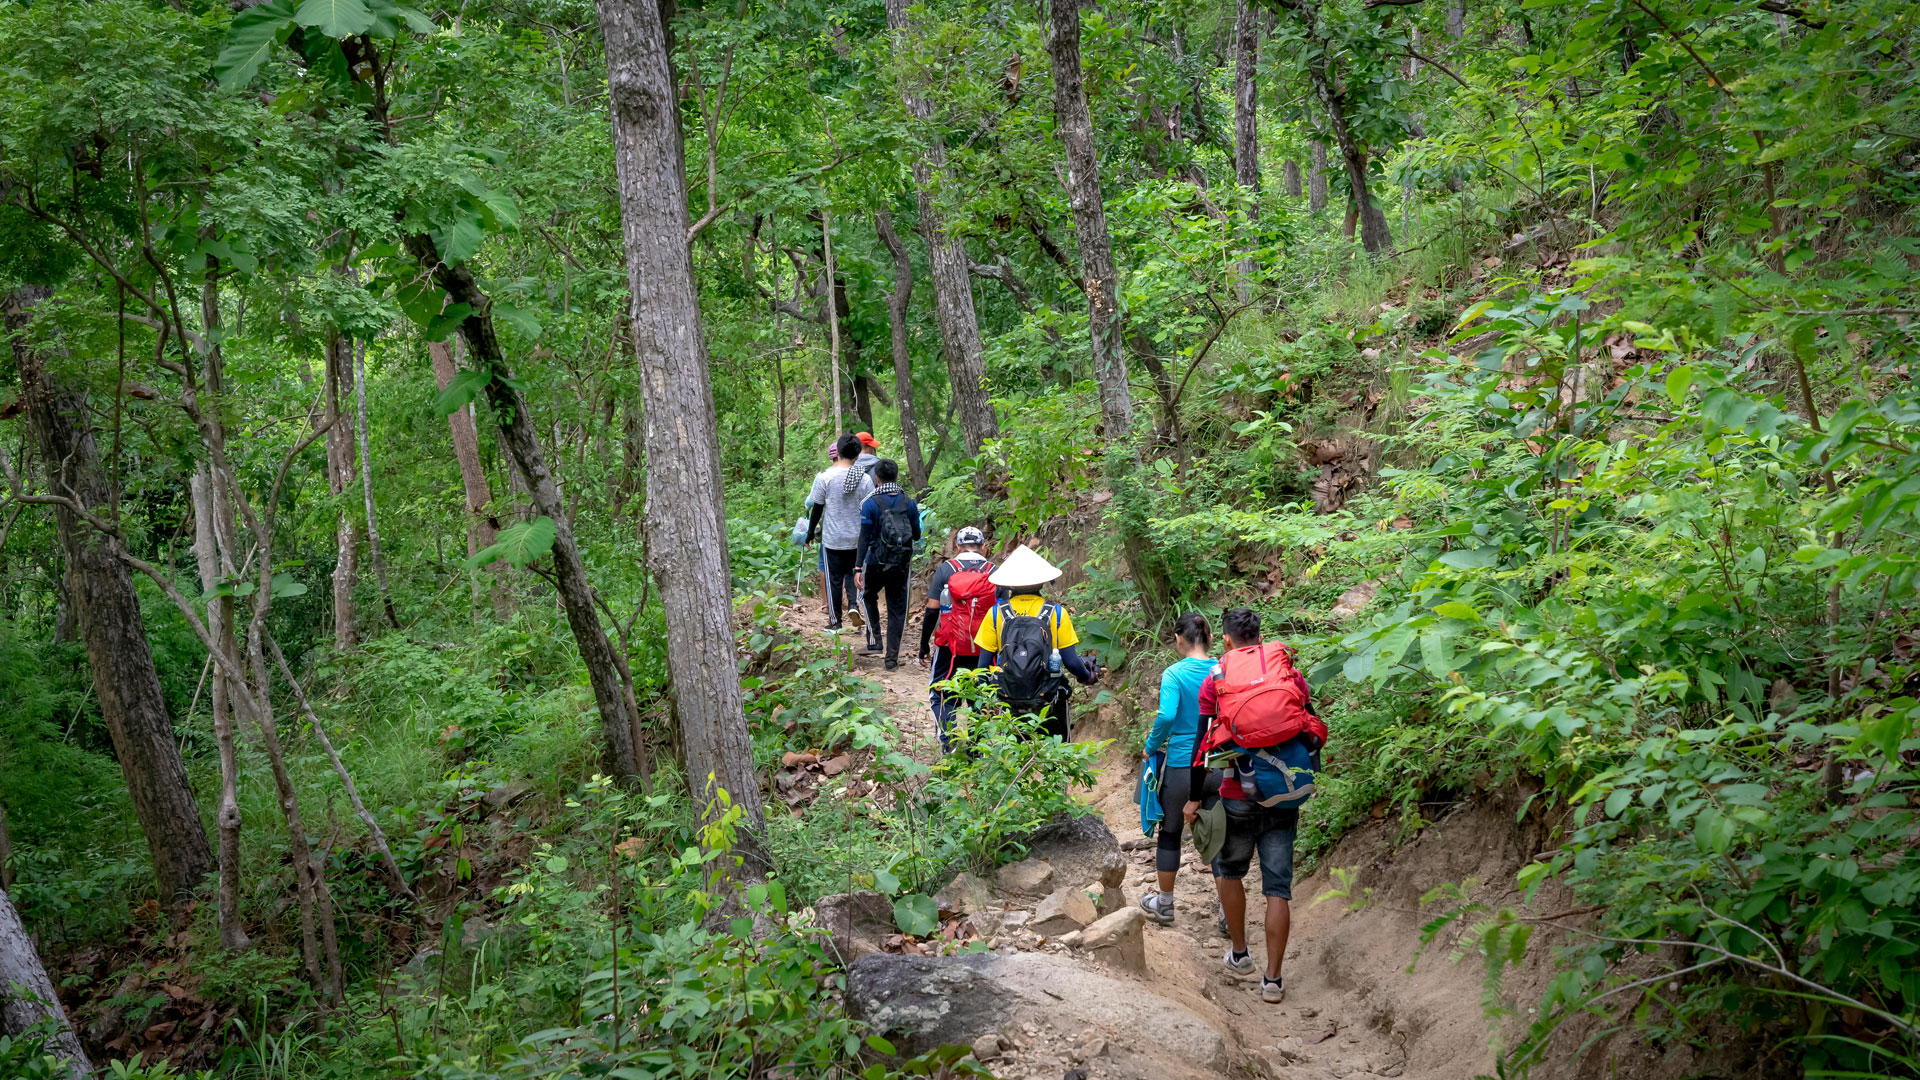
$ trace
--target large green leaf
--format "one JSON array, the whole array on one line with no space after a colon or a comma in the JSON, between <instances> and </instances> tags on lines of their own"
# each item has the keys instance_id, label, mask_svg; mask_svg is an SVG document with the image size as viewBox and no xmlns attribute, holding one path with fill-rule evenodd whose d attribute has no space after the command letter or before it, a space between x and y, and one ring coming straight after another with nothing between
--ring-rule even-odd
<instances>
[{"instance_id":1,"label":"large green leaf","mask_svg":"<svg viewBox=\"0 0 1920 1080\"><path fill-rule=\"evenodd\" d=\"M506 561L515 567L523 569L550 552L556 537L556 526L550 517L540 516L526 522L519 523L502 531L494 544L466 559L464 565L469 570L482 568L498 561Z\"/></svg>"},{"instance_id":2,"label":"large green leaf","mask_svg":"<svg viewBox=\"0 0 1920 1080\"><path fill-rule=\"evenodd\" d=\"M446 416L464 407L482 391L489 380L486 373L468 370L457 372L446 388L435 399L434 407L437 415Z\"/></svg>"},{"instance_id":3,"label":"large green leaf","mask_svg":"<svg viewBox=\"0 0 1920 1080\"><path fill-rule=\"evenodd\" d=\"M255 76L293 18L292 0L275 0L247 9L235 16L222 49L214 62L213 69L220 86L231 88L245 85Z\"/></svg>"},{"instance_id":4,"label":"large green leaf","mask_svg":"<svg viewBox=\"0 0 1920 1080\"><path fill-rule=\"evenodd\" d=\"M364 33L373 27L374 17L365 0L303 0L293 17L300 25L314 28L329 38L340 39Z\"/></svg>"},{"instance_id":5,"label":"large green leaf","mask_svg":"<svg viewBox=\"0 0 1920 1080\"><path fill-rule=\"evenodd\" d=\"M916 937L925 937L936 931L939 926L938 908L932 898L924 894L915 893L898 898L894 904L896 926L905 934Z\"/></svg>"}]
</instances>

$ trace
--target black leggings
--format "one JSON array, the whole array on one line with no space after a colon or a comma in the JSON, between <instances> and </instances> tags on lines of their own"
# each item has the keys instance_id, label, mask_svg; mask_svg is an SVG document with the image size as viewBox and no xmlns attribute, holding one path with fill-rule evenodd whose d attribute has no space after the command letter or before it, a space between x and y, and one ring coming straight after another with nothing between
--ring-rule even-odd
<instances>
[{"instance_id":1,"label":"black leggings","mask_svg":"<svg viewBox=\"0 0 1920 1080\"><path fill-rule=\"evenodd\" d=\"M1163 769L1159 791L1163 816L1158 828L1155 864L1157 871L1171 873L1179 869L1182 853L1181 843L1185 825L1184 806L1187 802L1205 796L1209 771L1203 767L1168 766Z\"/></svg>"}]
</instances>

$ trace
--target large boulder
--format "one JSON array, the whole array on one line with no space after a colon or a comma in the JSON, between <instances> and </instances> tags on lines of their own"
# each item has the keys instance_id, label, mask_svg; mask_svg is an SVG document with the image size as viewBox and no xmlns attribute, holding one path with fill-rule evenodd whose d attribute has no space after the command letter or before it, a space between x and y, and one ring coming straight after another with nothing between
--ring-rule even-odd
<instances>
[{"instance_id":1,"label":"large boulder","mask_svg":"<svg viewBox=\"0 0 1920 1080\"><path fill-rule=\"evenodd\" d=\"M1094 922L1099 916L1094 903L1084 890L1063 887L1041 901L1034 911L1030 927L1036 933L1050 937L1055 937L1084 927Z\"/></svg>"},{"instance_id":2,"label":"large boulder","mask_svg":"<svg viewBox=\"0 0 1920 1080\"><path fill-rule=\"evenodd\" d=\"M1028 861L1043 862L1053 867L1055 884L1079 887L1097 882L1109 886L1122 885L1128 864L1120 851L1118 840L1098 815L1088 815L1055 822L1036 830L1024 839Z\"/></svg>"},{"instance_id":3,"label":"large boulder","mask_svg":"<svg viewBox=\"0 0 1920 1080\"><path fill-rule=\"evenodd\" d=\"M875 953L857 959L846 973L846 1002L849 1013L891 1041L901 1055L915 1055L945 1044L975 1044L1015 1023L1041 1028L1063 1045L1089 1037L1110 1039L1114 1067L1106 1075L1174 1080L1224 1074L1228 1065L1227 1045L1221 1034L1185 1007L1134 984L1079 967L1067 959L1041 953L977 954L937 957Z\"/></svg>"},{"instance_id":4,"label":"large boulder","mask_svg":"<svg viewBox=\"0 0 1920 1080\"><path fill-rule=\"evenodd\" d=\"M814 924L827 932L826 952L843 964L850 964L860 956L880 952L882 940L896 932L892 900L877 891L857 891L823 897L814 903Z\"/></svg>"},{"instance_id":5,"label":"large boulder","mask_svg":"<svg viewBox=\"0 0 1920 1080\"><path fill-rule=\"evenodd\" d=\"M1099 962L1136 974L1146 974L1147 966L1144 938L1145 912L1137 907L1127 907L1099 919L1084 929L1077 946Z\"/></svg>"}]
</instances>

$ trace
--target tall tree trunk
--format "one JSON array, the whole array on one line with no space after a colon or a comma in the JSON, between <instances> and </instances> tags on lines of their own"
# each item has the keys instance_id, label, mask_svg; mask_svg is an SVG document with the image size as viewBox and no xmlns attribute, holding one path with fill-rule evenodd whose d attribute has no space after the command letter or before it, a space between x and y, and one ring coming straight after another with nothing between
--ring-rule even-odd
<instances>
[{"instance_id":1,"label":"tall tree trunk","mask_svg":"<svg viewBox=\"0 0 1920 1080\"><path fill-rule=\"evenodd\" d=\"M1446 26L1449 37L1456 42L1464 35L1465 11L1464 0L1453 0L1448 5L1446 13Z\"/></svg>"},{"instance_id":2,"label":"tall tree trunk","mask_svg":"<svg viewBox=\"0 0 1920 1080\"><path fill-rule=\"evenodd\" d=\"M1241 189L1241 199L1249 223L1258 219L1260 179L1258 159L1257 68L1258 63L1260 16L1251 0L1239 0L1234 27L1235 43L1234 97L1235 109L1234 165L1236 181ZM1238 263L1238 294L1243 304L1252 298L1252 280L1258 269L1253 258L1249 256Z\"/></svg>"},{"instance_id":3,"label":"tall tree trunk","mask_svg":"<svg viewBox=\"0 0 1920 1080\"><path fill-rule=\"evenodd\" d=\"M451 439L462 479L468 523L467 534L469 556L493 544L500 528L480 451L476 427L470 410L464 407L448 414ZM512 615L512 599L507 576L509 564L497 562L487 569L492 581L492 606L496 617L504 621ZM428 349L438 388L445 391L457 373L451 342L429 342ZM481 583L475 579L473 599L476 606L480 603Z\"/></svg>"},{"instance_id":4,"label":"tall tree trunk","mask_svg":"<svg viewBox=\"0 0 1920 1080\"><path fill-rule=\"evenodd\" d=\"M930 478L923 456L913 402L912 377L907 322L913 282L911 262L907 249L893 228L890 211L875 212L876 232L892 257L894 269L893 286L888 296L892 354L895 377L895 390L910 483L916 491L926 491Z\"/></svg>"},{"instance_id":5,"label":"tall tree trunk","mask_svg":"<svg viewBox=\"0 0 1920 1080\"><path fill-rule=\"evenodd\" d=\"M1099 387L1107 439L1119 441L1129 438L1133 415L1117 300L1117 283L1100 184L1099 171L1081 68L1079 0L1049 0L1048 48L1052 64L1056 133L1065 148L1068 197L1073 216L1089 310L1094 377Z\"/></svg>"},{"instance_id":6,"label":"tall tree trunk","mask_svg":"<svg viewBox=\"0 0 1920 1080\"><path fill-rule=\"evenodd\" d=\"M352 379L351 341L336 331L330 333L325 344L325 383L322 421L331 422L325 436L327 478L330 494L340 503L336 519L336 562L332 577L332 605L336 651L346 652L356 647L359 639L353 594L357 578L358 532L356 523L343 501L354 470L354 435L342 399Z\"/></svg>"},{"instance_id":7,"label":"tall tree trunk","mask_svg":"<svg viewBox=\"0 0 1920 1080\"><path fill-rule=\"evenodd\" d=\"M96 697L152 858L159 891L169 907L183 904L215 864L188 780L145 633L143 617L128 567L119 556L119 540L88 525L71 506L55 505L56 530L66 558L68 584L91 669ZM11 336L28 421L47 467L50 492L98 514L113 504L111 479L100 463L84 395L46 367L46 357L24 337L34 307L52 294L50 288L31 286L9 292L4 304L4 324Z\"/></svg>"},{"instance_id":8,"label":"tall tree trunk","mask_svg":"<svg viewBox=\"0 0 1920 1080\"><path fill-rule=\"evenodd\" d=\"M963 437L969 455L977 455L983 442L998 437L999 430L987 386L983 352L974 304L968 258L960 240L947 234L931 196L934 184L948 179L944 139L936 132L930 135L927 151L912 163L920 230L927 247L935 313ZM902 51L902 40L914 29L908 14L911 0L886 0L887 24L895 39L895 51ZM901 95L908 112L924 124L932 116L929 102L915 87L903 86Z\"/></svg>"},{"instance_id":9,"label":"tall tree trunk","mask_svg":"<svg viewBox=\"0 0 1920 1080\"><path fill-rule=\"evenodd\" d=\"M446 265L430 237L418 234L405 238L408 251L430 272L451 303L468 305L471 312L459 327L475 369L489 375L485 391L509 454L537 512L553 521L556 533L551 552L560 600L589 678L600 718L603 743L602 767L610 777L627 784L638 779L639 773L632 736L633 726L611 644L599 620L589 580L568 517L525 399L511 381L512 374L491 320L490 299L480 288L466 264ZM724 655L731 666L731 646ZM656 467L650 454L649 469Z\"/></svg>"},{"instance_id":10,"label":"tall tree trunk","mask_svg":"<svg viewBox=\"0 0 1920 1080\"><path fill-rule=\"evenodd\" d=\"M92 1066L72 1028L37 952L6 892L0 890L0 993L0 1034L16 1038L44 1024L52 1029L46 1045L47 1051L67 1062L76 1080L92 1074Z\"/></svg>"},{"instance_id":11,"label":"tall tree trunk","mask_svg":"<svg viewBox=\"0 0 1920 1080\"><path fill-rule=\"evenodd\" d=\"M612 138L620 192L636 350L645 415L648 488L645 521L648 559L660 592L669 630L667 661L692 792L704 821L714 821L722 814L717 788L743 813L746 876L757 879L768 869L760 842L765 820L738 675L720 457L706 349L688 250L683 148L678 123L678 102L664 29L653 5L639 0L600 0L597 5L607 54Z\"/></svg>"},{"instance_id":12,"label":"tall tree trunk","mask_svg":"<svg viewBox=\"0 0 1920 1080\"><path fill-rule=\"evenodd\" d=\"M1302 175L1297 160L1288 157L1283 163L1283 179L1284 189L1287 195L1292 198L1299 198L1302 193Z\"/></svg>"},{"instance_id":13,"label":"tall tree trunk","mask_svg":"<svg viewBox=\"0 0 1920 1080\"><path fill-rule=\"evenodd\" d=\"M1325 145L1317 142L1312 145L1308 181L1309 212L1316 215L1323 210L1328 200L1328 185L1326 176L1327 156Z\"/></svg>"},{"instance_id":14,"label":"tall tree trunk","mask_svg":"<svg viewBox=\"0 0 1920 1080\"><path fill-rule=\"evenodd\" d=\"M360 476L362 485L369 555L373 563L384 612L392 629L401 628L394 607L381 549L373 493L366 398L365 344L358 349L350 351L353 360Z\"/></svg>"},{"instance_id":15,"label":"tall tree trunk","mask_svg":"<svg viewBox=\"0 0 1920 1080\"><path fill-rule=\"evenodd\" d=\"M237 799L237 762L230 677L220 664L212 672L211 707L220 772L220 792L216 814L218 853L217 924L223 948L244 949L250 945L239 911L241 868L240 834L243 822ZM195 519L195 555L203 592L211 594L222 577L231 577L235 572L229 547L223 546L218 526L213 477L210 470L202 464L189 479ZM234 633L234 613L231 595L211 596L206 605L207 628L226 657L237 665L239 654ZM224 532L231 539L231 528Z\"/></svg>"},{"instance_id":16,"label":"tall tree trunk","mask_svg":"<svg viewBox=\"0 0 1920 1080\"><path fill-rule=\"evenodd\" d=\"M832 437L837 438L845 432L844 421L845 382L842 377L839 301L839 284L835 270L831 236L831 211L823 208L821 220L823 262L822 281L822 297L829 334L833 415L832 422Z\"/></svg>"},{"instance_id":17,"label":"tall tree trunk","mask_svg":"<svg viewBox=\"0 0 1920 1080\"><path fill-rule=\"evenodd\" d=\"M1340 151L1350 187L1350 198L1357 213L1361 243L1369 254L1391 253L1393 242L1384 212L1373 201L1368 190L1367 154L1353 136L1346 120L1342 95L1335 90L1323 55L1318 59L1310 60L1307 66L1311 82L1327 115L1329 126ZM1309 22L1309 39L1314 35L1318 16L1310 11L1302 11L1299 16Z\"/></svg>"}]
</instances>

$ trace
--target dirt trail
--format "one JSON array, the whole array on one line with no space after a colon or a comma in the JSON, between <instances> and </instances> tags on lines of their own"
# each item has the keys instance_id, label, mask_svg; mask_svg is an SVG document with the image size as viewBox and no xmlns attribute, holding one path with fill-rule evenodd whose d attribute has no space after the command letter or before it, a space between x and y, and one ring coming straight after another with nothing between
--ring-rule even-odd
<instances>
[{"instance_id":1,"label":"dirt trail","mask_svg":"<svg viewBox=\"0 0 1920 1080\"><path fill-rule=\"evenodd\" d=\"M1493 1071L1488 1029L1480 1010L1477 972L1436 958L1423 961L1420 977L1405 975L1418 941L1418 918L1382 919L1377 911L1349 912L1343 902L1312 903L1333 882L1322 872L1296 881L1289 950L1284 966L1287 1002L1272 1006L1260 1000L1258 977L1234 977L1221 964L1226 941L1216 929L1213 880L1189 848L1176 890L1176 918L1173 926L1147 926L1148 973L1143 977L1124 977L1140 990L1188 1007L1227 1037L1236 1074L1309 1080L1370 1076L1458 1080ZM927 761L939 752L927 696L927 671L908 658L894 672L884 670L881 654L864 652L864 632L850 625L838 634L826 632L818 601L805 600L782 616L787 629L851 652L851 667L883 688L883 707L906 732L913 755ZM1108 752L1090 800L1122 842L1141 838L1133 795L1136 762L1117 750ZM1062 1064L1073 1064L1065 1048L1034 1045L992 1063L1001 1077L1057 1078ZM1152 849L1128 850L1127 901L1134 904L1153 880ZM1259 899L1254 895L1248 933L1256 964L1266 957ZM1112 719L1103 717L1076 728L1076 742L1109 737ZM916 608L902 657L912 657L919 616ZM1093 1060L1082 1077L1113 1076ZM1043 950L1079 958L1059 944L1048 943ZM1249 878L1257 894L1258 869Z\"/></svg>"}]
</instances>

